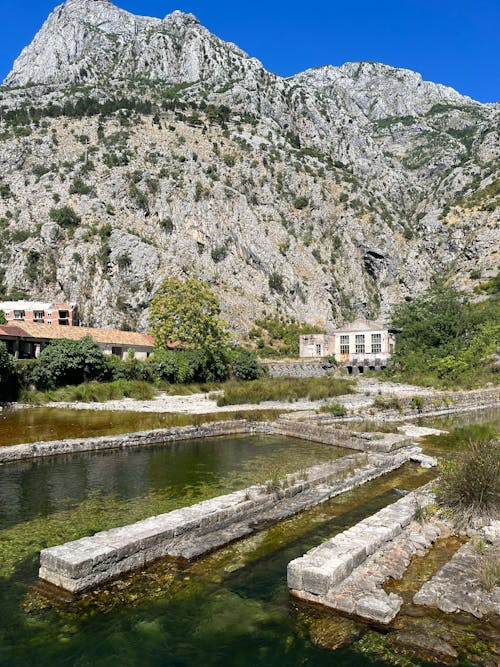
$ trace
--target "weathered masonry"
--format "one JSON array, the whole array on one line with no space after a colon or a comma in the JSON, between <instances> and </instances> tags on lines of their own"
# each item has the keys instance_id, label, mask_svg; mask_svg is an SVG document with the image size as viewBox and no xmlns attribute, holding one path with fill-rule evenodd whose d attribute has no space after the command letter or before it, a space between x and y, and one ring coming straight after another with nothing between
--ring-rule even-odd
<instances>
[{"instance_id":1,"label":"weathered masonry","mask_svg":"<svg viewBox=\"0 0 500 667\"><path fill-rule=\"evenodd\" d=\"M384 624L391 622L400 610L403 600L398 594L385 592L383 585L388 578L398 579L407 568L413 555L423 555L439 535L439 527L424 527L414 520L419 512L434 501L430 484L413 492L318 546L288 564L287 573L288 586L294 596L308 602L313 602L366 620Z\"/></svg>"},{"instance_id":2,"label":"weathered masonry","mask_svg":"<svg viewBox=\"0 0 500 667\"><path fill-rule=\"evenodd\" d=\"M193 558L250 534L258 529L326 501L333 497L396 469L415 457L419 457L419 448L403 447L391 453L354 454L288 476L278 484L269 482L265 485L257 485L126 526L106 531L68 543L41 551L39 576L43 580L73 593L78 593L98 586L112 579L145 566L161 557Z\"/></svg>"}]
</instances>

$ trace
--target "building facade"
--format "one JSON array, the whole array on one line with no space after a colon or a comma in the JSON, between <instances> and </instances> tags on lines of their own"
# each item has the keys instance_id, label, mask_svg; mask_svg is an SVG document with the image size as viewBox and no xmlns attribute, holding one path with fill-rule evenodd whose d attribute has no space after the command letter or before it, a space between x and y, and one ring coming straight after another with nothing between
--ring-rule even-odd
<instances>
[{"instance_id":1,"label":"building facade","mask_svg":"<svg viewBox=\"0 0 500 667\"><path fill-rule=\"evenodd\" d=\"M80 340L87 335L96 342L104 354L113 354L123 359L127 356L129 350L133 350L136 359L147 359L153 351L153 338L147 334L106 329L97 329L85 327L51 326L47 324L37 324L20 321L0 326L0 340L11 354L17 358L26 359L38 357L43 349L52 341L65 339Z\"/></svg>"},{"instance_id":2,"label":"building facade","mask_svg":"<svg viewBox=\"0 0 500 667\"><path fill-rule=\"evenodd\" d=\"M357 320L336 330L331 334L317 334L300 336L300 356L306 358L334 356L336 361L350 373L361 373L367 370L377 370L386 367L389 359L394 352L396 343L395 331L379 323L361 319Z\"/></svg>"},{"instance_id":3,"label":"building facade","mask_svg":"<svg viewBox=\"0 0 500 667\"><path fill-rule=\"evenodd\" d=\"M79 326L79 320L78 305L75 303L57 303L43 302L21 301L8 301L4 302L0 302L0 310L4 312L7 322L45 324L51 326Z\"/></svg>"}]
</instances>

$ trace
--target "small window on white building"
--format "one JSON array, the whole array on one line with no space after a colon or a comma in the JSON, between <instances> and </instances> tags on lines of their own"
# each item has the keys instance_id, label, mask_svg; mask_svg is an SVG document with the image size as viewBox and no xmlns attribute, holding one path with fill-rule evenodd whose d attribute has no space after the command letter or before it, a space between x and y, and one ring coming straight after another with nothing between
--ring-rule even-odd
<instances>
[{"instance_id":1,"label":"small window on white building","mask_svg":"<svg viewBox=\"0 0 500 667\"><path fill-rule=\"evenodd\" d=\"M24 319L25 315L25 311L23 310L15 310L14 313L14 319L19 320L20 320Z\"/></svg>"},{"instance_id":2,"label":"small window on white building","mask_svg":"<svg viewBox=\"0 0 500 667\"><path fill-rule=\"evenodd\" d=\"M363 334L356 334L355 339L355 350L356 354L364 354L365 352L365 335Z\"/></svg>"},{"instance_id":3,"label":"small window on white building","mask_svg":"<svg viewBox=\"0 0 500 667\"><path fill-rule=\"evenodd\" d=\"M350 352L349 335L341 335L340 338L340 353L343 354L349 354Z\"/></svg>"},{"instance_id":4,"label":"small window on white building","mask_svg":"<svg viewBox=\"0 0 500 667\"><path fill-rule=\"evenodd\" d=\"M376 334L372 334L371 337L371 350L372 354L382 353L381 352L382 348L382 344L381 335L380 333Z\"/></svg>"},{"instance_id":5,"label":"small window on white building","mask_svg":"<svg viewBox=\"0 0 500 667\"><path fill-rule=\"evenodd\" d=\"M322 348L321 344L316 344L315 347L316 352L316 356L322 356Z\"/></svg>"}]
</instances>

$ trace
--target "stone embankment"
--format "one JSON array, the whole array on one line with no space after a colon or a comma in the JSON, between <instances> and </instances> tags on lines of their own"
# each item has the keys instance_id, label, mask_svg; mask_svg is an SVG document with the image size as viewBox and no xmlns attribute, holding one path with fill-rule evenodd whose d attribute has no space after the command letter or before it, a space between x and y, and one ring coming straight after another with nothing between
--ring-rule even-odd
<instances>
[{"instance_id":1,"label":"stone embankment","mask_svg":"<svg viewBox=\"0 0 500 667\"><path fill-rule=\"evenodd\" d=\"M464 612L479 618L495 614L500 616L500 587L495 585L498 580L498 571L500 559L500 521L496 521L487 529L482 531L480 541L480 548L477 543L469 542L460 548L448 563L443 566L439 572L423 585L413 598L415 604L436 608L446 613ZM481 575L483 568L487 567L489 563L492 568L492 587L490 591L486 590L481 580Z\"/></svg>"},{"instance_id":2,"label":"stone embankment","mask_svg":"<svg viewBox=\"0 0 500 667\"><path fill-rule=\"evenodd\" d=\"M274 422L264 422L241 420L214 422L196 426L175 427L110 436L47 441L0 447L0 464L50 456L116 449L123 449L161 444L177 441L244 434L254 435L261 434L299 438L360 451L370 451L389 452L404 446L409 446L412 441L408 436L397 434L382 434L352 432L346 429L340 429L327 425L300 422L288 419L279 419Z\"/></svg>"},{"instance_id":3,"label":"stone embankment","mask_svg":"<svg viewBox=\"0 0 500 667\"><path fill-rule=\"evenodd\" d=\"M263 486L258 485L138 522L132 525L114 529L59 546L43 550L40 559L40 578L75 594L100 585L112 579L142 567L161 557L193 558L249 534L263 527L316 505L398 468L418 454L418 448L403 447L392 453L355 454L290 475L280 482L269 482Z\"/></svg>"},{"instance_id":4,"label":"stone embankment","mask_svg":"<svg viewBox=\"0 0 500 667\"><path fill-rule=\"evenodd\" d=\"M288 586L294 596L307 601L317 603L361 618L367 621L383 624L390 623L398 613L404 599L394 593L387 594L382 587L388 578L399 579L406 570L413 555L423 555L440 534L437 526L423 526L414 520L422 510L434 501L430 485L426 485L310 551L303 556L290 562L287 571Z\"/></svg>"},{"instance_id":5,"label":"stone embankment","mask_svg":"<svg viewBox=\"0 0 500 667\"><path fill-rule=\"evenodd\" d=\"M269 362L261 362L261 365L265 367L268 371L270 376L275 378L280 377L296 377L300 378L317 377L322 377L336 369L335 367L325 359L320 360L288 360Z\"/></svg>"}]
</instances>

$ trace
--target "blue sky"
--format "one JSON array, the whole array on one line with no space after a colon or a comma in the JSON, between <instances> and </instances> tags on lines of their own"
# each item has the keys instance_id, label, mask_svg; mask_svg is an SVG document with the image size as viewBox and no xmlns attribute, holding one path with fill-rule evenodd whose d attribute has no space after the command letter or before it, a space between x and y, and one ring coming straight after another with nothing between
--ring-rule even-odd
<instances>
[{"instance_id":1,"label":"blue sky","mask_svg":"<svg viewBox=\"0 0 500 667\"><path fill-rule=\"evenodd\" d=\"M369 60L412 69L421 73L426 79L452 86L462 93L484 102L500 100L500 0L357 0L310 0L306 1L282 0L249 0L243 3L236 0L118 0L115 4L134 13L162 17L175 9L194 13L206 27L222 38L236 43L274 72L286 76L310 67L326 64L338 65L351 60ZM21 49L30 41L49 13L59 2L55 0L24 0L21 4L0 0L0 80L4 78Z\"/></svg>"}]
</instances>

